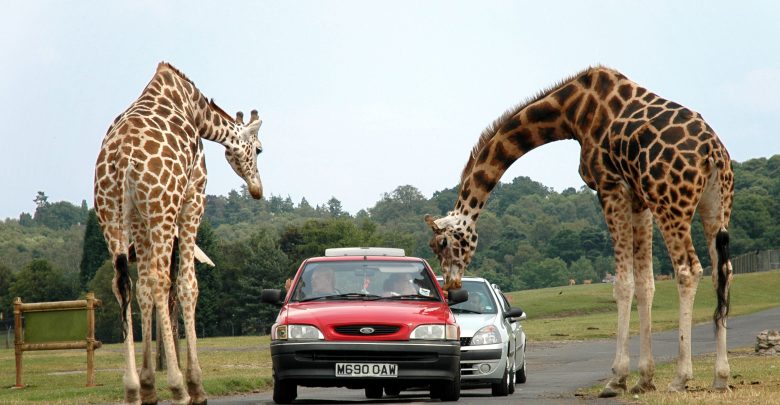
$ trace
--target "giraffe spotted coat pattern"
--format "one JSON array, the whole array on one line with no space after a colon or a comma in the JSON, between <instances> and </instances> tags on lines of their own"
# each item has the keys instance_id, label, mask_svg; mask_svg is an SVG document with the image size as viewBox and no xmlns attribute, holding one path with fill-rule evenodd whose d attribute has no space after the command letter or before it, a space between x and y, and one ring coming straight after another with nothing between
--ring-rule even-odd
<instances>
[{"instance_id":1,"label":"giraffe spotted coat pattern","mask_svg":"<svg viewBox=\"0 0 780 405\"><path fill-rule=\"evenodd\" d=\"M478 239L476 222L491 192L510 165L530 150L553 141L573 139L581 145L580 176L597 193L615 250L616 277L613 293L617 303L618 315L616 355L612 366L613 376L600 395L607 397L627 391L626 381L629 371L628 337L631 302L636 296L640 325L640 379L631 391L637 393L655 389L651 337L651 310L655 287L652 268L652 223L658 224L674 266L679 298L679 351L676 376L668 386L669 391L684 391L692 376L691 347L692 308L696 290L703 271L691 240L691 223L695 210L699 212L714 270L711 275L718 300L714 315L716 334L716 355L713 390L728 390L729 367L726 350L726 321L729 305L729 286L732 273L728 250L728 226L731 213L734 182L729 154L715 133L699 114L649 91L617 71L604 67L592 67L572 76L504 114L484 131L472 151L462 173L458 196L453 210L441 218L425 217L434 234L429 244L441 264L446 289L460 287L460 280L475 251Z\"/></svg>"},{"instance_id":2,"label":"giraffe spotted coat pattern","mask_svg":"<svg viewBox=\"0 0 780 405\"><path fill-rule=\"evenodd\" d=\"M115 271L112 287L122 312L126 367L123 379L126 403L157 403L151 347L153 311L161 325L163 346L166 354L167 380L174 404L207 403L196 346L195 313L198 291L193 258L199 251L194 243L204 208L204 194L207 177L202 138L225 145L225 156L234 171L245 180L249 193L256 199L262 198L262 186L257 167L257 155L263 150L257 134L262 121L254 110L245 125L241 112L234 119L203 95L188 78L170 64L160 63L154 75L137 100L112 123L104 139L96 163L94 186L95 209L113 260ZM128 260L131 243L137 257L138 279L136 286L136 297L141 313L143 352L140 373L136 370L131 310L132 284L128 272ZM184 377L179 369L171 326L176 320L169 317L168 300L172 286L181 307L187 343L187 364ZM179 272L175 279L171 278L172 254L176 243L179 251Z\"/></svg>"}]
</instances>

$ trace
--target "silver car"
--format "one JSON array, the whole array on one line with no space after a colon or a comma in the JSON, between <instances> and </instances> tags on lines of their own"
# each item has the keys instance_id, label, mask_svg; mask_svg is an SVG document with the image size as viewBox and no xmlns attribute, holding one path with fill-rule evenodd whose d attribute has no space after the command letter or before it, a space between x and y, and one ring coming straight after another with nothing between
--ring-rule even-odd
<instances>
[{"instance_id":1,"label":"silver car","mask_svg":"<svg viewBox=\"0 0 780 405\"><path fill-rule=\"evenodd\" d=\"M449 306L461 330L461 388L486 386L491 385L493 396L505 396L514 392L516 383L525 383L527 370L525 357L526 337L519 320L526 319L526 314L519 308L511 307L504 295L497 286L480 277L462 277L462 288L469 292L469 299L465 302Z\"/></svg>"}]
</instances>

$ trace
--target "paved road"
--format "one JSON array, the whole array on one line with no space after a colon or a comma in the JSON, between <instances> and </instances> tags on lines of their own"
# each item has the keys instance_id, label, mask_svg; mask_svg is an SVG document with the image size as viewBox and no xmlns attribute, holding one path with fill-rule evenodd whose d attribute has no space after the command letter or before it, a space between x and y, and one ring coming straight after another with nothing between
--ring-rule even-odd
<instances>
[{"instance_id":1,"label":"paved road","mask_svg":"<svg viewBox=\"0 0 780 405\"><path fill-rule=\"evenodd\" d=\"M570 404L574 402L587 405L618 404L616 399L579 400L572 394L578 389L601 383L611 376L610 369L615 350L615 340L592 341L544 344L528 344L528 380L526 384L518 384L516 393L508 397L491 397L489 389L463 390L459 405L503 404L521 403L526 404ZM310 404L361 403L419 403L436 402L427 397L427 392L403 393L400 397L377 400L367 400L362 391L336 388L299 388L299 395L296 403ZM762 329L780 329L780 307L771 310L729 319L729 349L755 345L757 335ZM675 360L677 353L677 330L654 334L653 349L657 364ZM694 355L715 352L713 326L710 322L693 327L692 351ZM271 392L257 394L209 399L209 404L238 405L272 404ZM632 369L636 368L639 347L637 336L631 339ZM711 375L696 377L709 380Z\"/></svg>"}]
</instances>

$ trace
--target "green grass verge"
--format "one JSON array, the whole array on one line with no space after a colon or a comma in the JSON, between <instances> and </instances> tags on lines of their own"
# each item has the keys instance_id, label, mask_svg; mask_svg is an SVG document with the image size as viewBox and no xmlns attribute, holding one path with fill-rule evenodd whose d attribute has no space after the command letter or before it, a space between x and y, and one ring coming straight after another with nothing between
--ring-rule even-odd
<instances>
[{"instance_id":1,"label":"green grass verge","mask_svg":"<svg viewBox=\"0 0 780 405\"><path fill-rule=\"evenodd\" d=\"M690 404L713 405L772 405L780 403L780 363L777 356L760 356L755 354L753 348L745 348L729 352L729 359L732 377L729 382L732 391L723 393L710 391L715 354L711 354L694 357L693 362L694 379L688 382L688 391L684 393L667 393L666 387L676 375L676 364L671 362L657 366L654 381L658 391L637 395L625 394L617 399L624 403L655 405L686 405ZM596 398L603 387L603 383L577 392L579 398ZM638 379L638 373L634 371L627 381L630 388Z\"/></svg>"},{"instance_id":2,"label":"green grass verge","mask_svg":"<svg viewBox=\"0 0 780 405\"><path fill-rule=\"evenodd\" d=\"M124 362L121 344L110 344L95 351L95 358L97 387L86 387L86 352L81 350L36 351L23 353L23 389L15 389L15 360L13 348L0 350L0 404L73 404L120 403L124 397L122 381ZM199 357L203 373L205 390L211 397L268 390L272 386L270 354L268 348L269 336L247 336L230 338L211 338L199 340ZM156 372L156 378L158 398L163 401L170 400L170 392L167 388L167 376L165 372ZM140 354L141 345L136 343L138 365L141 359ZM187 343L182 340L181 349L183 353Z\"/></svg>"}]
</instances>

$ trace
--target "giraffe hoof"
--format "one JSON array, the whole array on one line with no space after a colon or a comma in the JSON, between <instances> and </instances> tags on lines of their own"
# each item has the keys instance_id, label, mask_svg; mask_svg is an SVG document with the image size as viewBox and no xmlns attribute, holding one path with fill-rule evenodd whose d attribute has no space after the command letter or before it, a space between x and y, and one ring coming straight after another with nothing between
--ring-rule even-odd
<instances>
[{"instance_id":1,"label":"giraffe hoof","mask_svg":"<svg viewBox=\"0 0 780 405\"><path fill-rule=\"evenodd\" d=\"M143 405L156 405L158 404L158 400L156 398L152 400L145 400L140 403Z\"/></svg>"},{"instance_id":2,"label":"giraffe hoof","mask_svg":"<svg viewBox=\"0 0 780 405\"><path fill-rule=\"evenodd\" d=\"M610 398L615 397L621 394L627 390L625 384L617 384L610 381L605 387L599 395L600 398Z\"/></svg>"},{"instance_id":3,"label":"giraffe hoof","mask_svg":"<svg viewBox=\"0 0 780 405\"><path fill-rule=\"evenodd\" d=\"M650 383L639 383L632 387L629 393L634 394L640 394L653 391L656 391L656 388L654 384Z\"/></svg>"},{"instance_id":4,"label":"giraffe hoof","mask_svg":"<svg viewBox=\"0 0 780 405\"><path fill-rule=\"evenodd\" d=\"M668 385L667 390L669 392L686 392L687 390L687 386L683 383L679 383L673 382Z\"/></svg>"},{"instance_id":5,"label":"giraffe hoof","mask_svg":"<svg viewBox=\"0 0 780 405\"><path fill-rule=\"evenodd\" d=\"M201 402L192 402L192 405L207 405L208 402L207 399L205 399Z\"/></svg>"}]
</instances>

